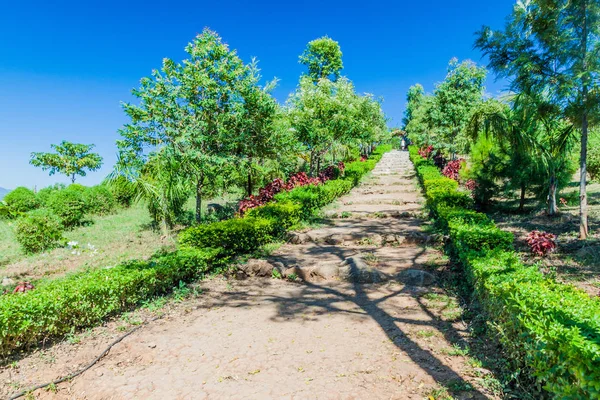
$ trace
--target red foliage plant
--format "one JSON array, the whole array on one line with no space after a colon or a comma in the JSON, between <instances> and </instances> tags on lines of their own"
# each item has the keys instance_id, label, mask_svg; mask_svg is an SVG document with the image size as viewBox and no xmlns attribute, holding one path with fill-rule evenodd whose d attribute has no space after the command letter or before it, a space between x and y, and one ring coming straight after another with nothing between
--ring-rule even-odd
<instances>
[{"instance_id":1,"label":"red foliage plant","mask_svg":"<svg viewBox=\"0 0 600 400\"><path fill-rule=\"evenodd\" d=\"M478 187L478 183L474 180L472 179L468 179L464 184L464 185L467 189L472 191L476 189Z\"/></svg>"},{"instance_id":2,"label":"red foliage plant","mask_svg":"<svg viewBox=\"0 0 600 400\"><path fill-rule=\"evenodd\" d=\"M338 169L341 174L345 169L345 165L342 161L335 166L330 166L321 171L318 177L310 177L304 172L297 173L291 176L286 184L282 179L278 178L260 190L258 195L252 195L240 201L238 211L241 216L250 209L261 206L273 200L276 194L282 191L288 191L298 187L309 185L318 185L327 182L335 177Z\"/></svg>"},{"instance_id":3,"label":"red foliage plant","mask_svg":"<svg viewBox=\"0 0 600 400\"><path fill-rule=\"evenodd\" d=\"M431 155L432 154L434 149L432 145L428 145L430 146L424 147L418 150L419 155L425 159L428 159Z\"/></svg>"},{"instance_id":4,"label":"red foliage plant","mask_svg":"<svg viewBox=\"0 0 600 400\"><path fill-rule=\"evenodd\" d=\"M461 168L462 163L466 160L462 159L456 159L458 160L453 160L448 162L442 171L442 174L448 178L458 181L460 180L459 172Z\"/></svg>"},{"instance_id":5,"label":"red foliage plant","mask_svg":"<svg viewBox=\"0 0 600 400\"><path fill-rule=\"evenodd\" d=\"M544 256L549 254L555 251L557 246L556 243L556 235L550 233L534 230L528 234L527 241L532 253L537 256Z\"/></svg>"},{"instance_id":6,"label":"red foliage plant","mask_svg":"<svg viewBox=\"0 0 600 400\"><path fill-rule=\"evenodd\" d=\"M23 293L36 288L29 282L20 282L15 288L13 291L13 293Z\"/></svg>"},{"instance_id":7,"label":"red foliage plant","mask_svg":"<svg viewBox=\"0 0 600 400\"><path fill-rule=\"evenodd\" d=\"M365 162L367 159L367 157L363 156L361 156L360 160L361 162Z\"/></svg>"}]
</instances>

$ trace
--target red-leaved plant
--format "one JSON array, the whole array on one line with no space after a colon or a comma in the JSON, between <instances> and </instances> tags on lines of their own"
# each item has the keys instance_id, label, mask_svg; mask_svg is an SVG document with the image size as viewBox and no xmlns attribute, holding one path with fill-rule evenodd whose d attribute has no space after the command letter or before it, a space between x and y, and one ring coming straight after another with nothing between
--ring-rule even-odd
<instances>
[{"instance_id":1,"label":"red-leaved plant","mask_svg":"<svg viewBox=\"0 0 600 400\"><path fill-rule=\"evenodd\" d=\"M429 145L430 146L424 147L418 150L419 155L425 159L428 159L432 153L434 149L433 146Z\"/></svg>"},{"instance_id":2,"label":"red-leaved plant","mask_svg":"<svg viewBox=\"0 0 600 400\"><path fill-rule=\"evenodd\" d=\"M335 166L330 166L321 171L317 177L310 177L304 172L297 173L291 176L286 183L282 179L278 178L260 190L258 195L252 195L240 201L238 211L240 215L244 215L245 211L264 205L273 200L276 194L282 191L289 191L297 187L309 185L318 185L326 182L336 177L336 170L339 170L339 174L343 173L345 169L345 165L342 161Z\"/></svg>"},{"instance_id":3,"label":"red-leaved plant","mask_svg":"<svg viewBox=\"0 0 600 400\"><path fill-rule=\"evenodd\" d=\"M478 187L478 183L474 180L472 179L468 179L464 184L464 185L467 189L472 191L476 189Z\"/></svg>"},{"instance_id":4,"label":"red-leaved plant","mask_svg":"<svg viewBox=\"0 0 600 400\"><path fill-rule=\"evenodd\" d=\"M556 243L556 235L550 233L534 230L528 234L527 241L528 244L532 253L537 256L545 256L555 251L557 246Z\"/></svg>"},{"instance_id":5,"label":"red-leaved plant","mask_svg":"<svg viewBox=\"0 0 600 400\"><path fill-rule=\"evenodd\" d=\"M13 293L22 293L31 290L35 289L35 287L29 282L20 282L15 288L13 291Z\"/></svg>"},{"instance_id":6,"label":"red-leaved plant","mask_svg":"<svg viewBox=\"0 0 600 400\"><path fill-rule=\"evenodd\" d=\"M445 166L442 171L442 174L448 178L458 181L460 180L459 172L464 161L464 159L456 159L458 160L453 160L448 162Z\"/></svg>"}]
</instances>

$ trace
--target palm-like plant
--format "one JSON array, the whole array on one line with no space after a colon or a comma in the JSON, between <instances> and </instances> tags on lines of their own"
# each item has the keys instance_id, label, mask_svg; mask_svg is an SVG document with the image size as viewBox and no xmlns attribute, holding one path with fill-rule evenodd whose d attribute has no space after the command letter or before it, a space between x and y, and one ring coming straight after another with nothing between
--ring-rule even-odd
<instances>
[{"instance_id":1,"label":"palm-like plant","mask_svg":"<svg viewBox=\"0 0 600 400\"><path fill-rule=\"evenodd\" d=\"M512 108L505 104L498 101L487 101L475 110L468 125L468 131L473 138L482 133L488 136L492 135L511 157L511 177L520 188L521 192L520 210L523 210L527 182L532 179L527 172L534 173L541 168L548 180L548 215L555 215L557 211L556 195L558 190L558 174L567 169L569 161L568 155L575 138L575 133L573 125L559 116L558 110L549 102L545 100L543 93L535 95L522 93L511 98Z\"/></svg>"},{"instance_id":2,"label":"palm-like plant","mask_svg":"<svg viewBox=\"0 0 600 400\"><path fill-rule=\"evenodd\" d=\"M135 201L145 201L155 223L159 225L165 235L173 227L178 217L183 214L183 208L193 189L191 181L183 178L181 174L181 165L167 147L150 154L146 162L142 163L136 160L132 160L125 155L120 155L113 171L108 178L108 183L114 185L130 185L133 192ZM117 179L124 176L125 180Z\"/></svg>"}]
</instances>

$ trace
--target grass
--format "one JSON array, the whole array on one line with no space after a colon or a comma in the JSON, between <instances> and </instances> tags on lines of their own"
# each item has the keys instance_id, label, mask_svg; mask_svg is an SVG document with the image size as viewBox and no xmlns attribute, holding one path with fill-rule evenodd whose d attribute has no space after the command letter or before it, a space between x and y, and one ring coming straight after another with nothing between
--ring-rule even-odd
<instances>
[{"instance_id":1,"label":"grass","mask_svg":"<svg viewBox=\"0 0 600 400\"><path fill-rule=\"evenodd\" d=\"M14 236L14 221L0 221L0 275L17 276L24 278L48 276L82 268L91 268L114 265L125 260L148 257L163 246L169 247L174 245L174 241L163 238L149 226L151 221L147 209L142 205L138 204L109 216L95 216L91 225L79 227L71 231L66 231L64 235L68 241L74 241L78 243L78 249L58 248L41 254L27 255L22 252ZM93 245L94 250L87 244Z\"/></svg>"},{"instance_id":2,"label":"grass","mask_svg":"<svg viewBox=\"0 0 600 400\"><path fill-rule=\"evenodd\" d=\"M150 215L145 204L137 203L126 209L120 209L116 213L105 216L91 216L89 224L65 232L64 237L70 242L78 242L76 249L59 248L40 254L28 255L24 254L15 238L13 221L0 220L0 279L5 276L20 281L59 276L68 272L84 269L112 266L127 260L148 258L158 250L175 248L176 242L173 237L163 237L159 231L152 228ZM241 193L230 193L218 198L203 201L203 216L206 216L208 204L215 203L222 205L232 204L240 197ZM195 198L190 198L184 207L192 220L195 207Z\"/></svg>"}]
</instances>

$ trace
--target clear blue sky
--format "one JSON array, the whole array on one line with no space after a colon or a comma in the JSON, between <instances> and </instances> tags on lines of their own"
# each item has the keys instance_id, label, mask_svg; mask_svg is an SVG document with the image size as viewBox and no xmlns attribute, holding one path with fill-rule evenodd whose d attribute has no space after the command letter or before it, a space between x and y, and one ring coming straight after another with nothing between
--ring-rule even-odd
<instances>
[{"instance_id":1,"label":"clear blue sky","mask_svg":"<svg viewBox=\"0 0 600 400\"><path fill-rule=\"evenodd\" d=\"M105 161L104 168L80 180L89 185L99 183L111 169L115 159L117 130L127 121L120 107L120 101L131 101L130 91L141 78L160 66L163 56L182 60L184 46L205 27L215 30L248 62L253 55L258 58L265 79L280 78L281 82L274 94L281 103L295 87L303 68L297 60L308 41L326 34L339 42L343 52L344 74L354 81L358 91L371 93L384 98L384 108L392 126L400 123L408 87L418 81L429 91L444 78L447 62L453 57L485 62L473 47L474 33L484 24L500 29L515 0L480 1L476 0L450 1L444 0L398 1L228 1L101 1L22 1L4 2L0 17L0 186L11 189L20 185L41 187L56 182L68 182L63 176L52 176L28 164L31 151L50 151L50 144L66 140L82 143L94 143ZM491 77L487 84L488 92L494 94L504 88Z\"/></svg>"}]
</instances>

